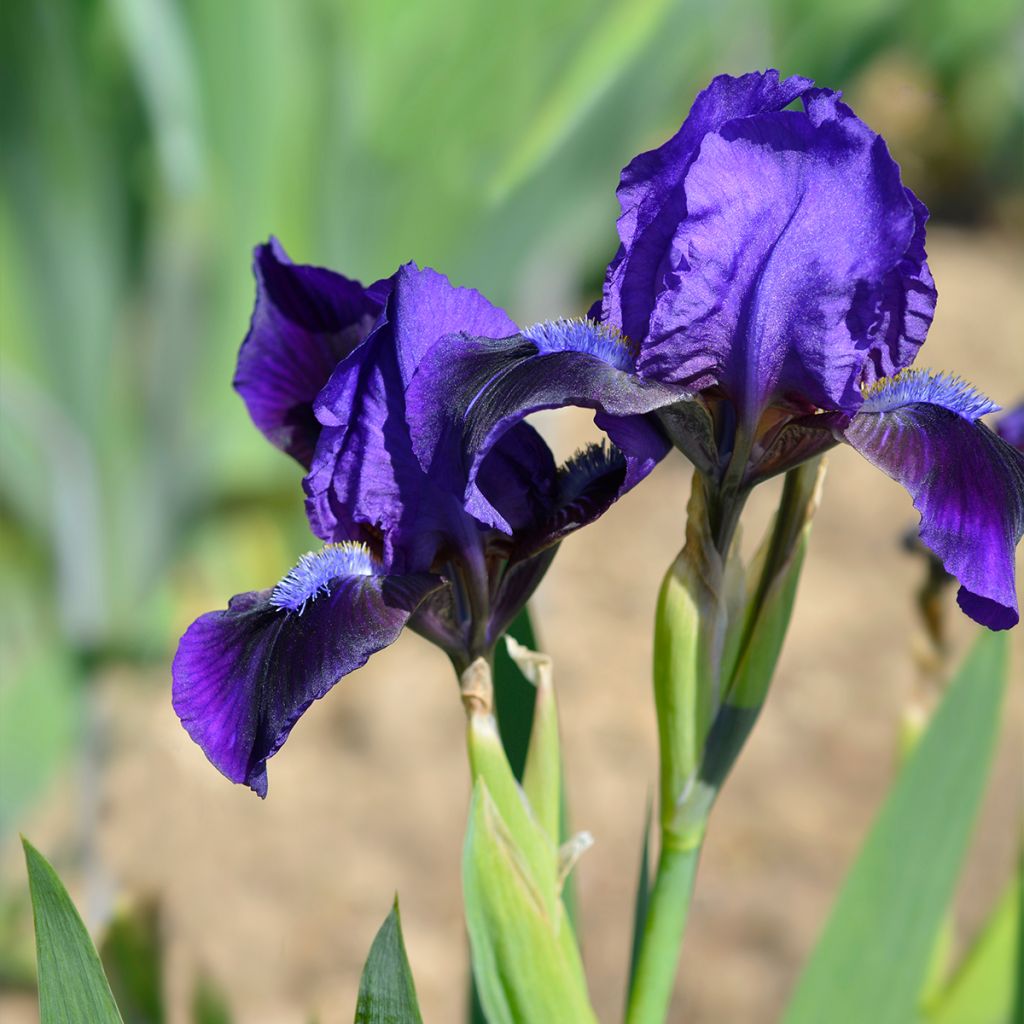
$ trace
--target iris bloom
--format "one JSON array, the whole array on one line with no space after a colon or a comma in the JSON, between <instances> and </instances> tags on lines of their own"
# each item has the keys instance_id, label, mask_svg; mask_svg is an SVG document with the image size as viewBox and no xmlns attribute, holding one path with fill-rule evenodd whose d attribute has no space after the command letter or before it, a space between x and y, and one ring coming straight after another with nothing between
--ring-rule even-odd
<instances>
[{"instance_id":1,"label":"iris bloom","mask_svg":"<svg viewBox=\"0 0 1024 1024\"><path fill-rule=\"evenodd\" d=\"M255 251L257 297L251 327L240 351L235 382L255 423L270 440L309 470L304 482L309 522L326 547L306 556L272 589L235 596L226 609L202 615L184 634L173 663L173 705L187 731L224 775L266 795L266 760L280 748L300 714L339 680L393 641L407 624L440 645L460 671L478 656L491 656L494 645L535 588L564 535L597 517L649 470L669 445L648 426L645 458L626 457L613 446L592 446L558 468L546 444L528 423L513 424L474 467L474 495L489 514L479 517L464 499L468 481L462 458L445 451L421 463L413 448L441 422L450 393L415 388L420 364L447 365L456 360L464 335L501 337L518 333L509 317L474 290L453 287L443 275L409 264L368 288L326 269L292 264L274 240Z\"/></svg>"},{"instance_id":2,"label":"iris bloom","mask_svg":"<svg viewBox=\"0 0 1024 1024\"><path fill-rule=\"evenodd\" d=\"M597 420L626 455L640 462L656 455L653 422L687 455L707 480L714 541L725 552L746 495L754 485L843 441L908 489L921 516L920 536L962 585L957 599L965 613L994 630L1017 623L1013 551L1024 530L1024 457L979 421L996 406L957 378L910 369L932 320L937 295L924 253L926 208L905 186L883 140L858 119L837 93L770 72L717 78L700 94L682 128L662 147L634 158L620 176L619 250L608 268L601 302L591 311L592 320L543 324L500 342L466 339L461 349L469 355L456 370L433 364L415 383L423 393L446 385L460 393L462 444L471 455L467 501L486 522L488 501L474 489L489 453L525 416L538 409L574 403L597 410ZM430 434L418 440L423 450L436 444Z\"/></svg>"}]
</instances>

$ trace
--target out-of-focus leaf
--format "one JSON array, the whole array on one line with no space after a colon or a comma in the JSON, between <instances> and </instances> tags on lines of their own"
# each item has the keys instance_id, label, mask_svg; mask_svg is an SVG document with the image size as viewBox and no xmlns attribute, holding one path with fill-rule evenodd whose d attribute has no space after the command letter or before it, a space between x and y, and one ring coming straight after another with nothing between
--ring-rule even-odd
<instances>
[{"instance_id":1,"label":"out-of-focus leaf","mask_svg":"<svg viewBox=\"0 0 1024 1024\"><path fill-rule=\"evenodd\" d=\"M785 1024L864 1024L902 1024L913 1019L937 934L947 911L978 808L997 736L1007 661L1006 636L986 632L979 637L916 748L903 767L843 887L825 930L805 969L785 1017Z\"/></svg>"},{"instance_id":2,"label":"out-of-focus leaf","mask_svg":"<svg viewBox=\"0 0 1024 1024\"><path fill-rule=\"evenodd\" d=\"M35 922L40 1012L40 1024L123 1024L95 948L66 890L54 870L45 859L28 841L23 839Z\"/></svg>"},{"instance_id":3,"label":"out-of-focus leaf","mask_svg":"<svg viewBox=\"0 0 1024 1024\"><path fill-rule=\"evenodd\" d=\"M652 800L648 799L645 815L639 874L638 878L634 909L633 932L632 936L628 982L626 994L627 1005L632 988L640 952L641 942L646 924L651 885L650 878L650 839L653 810Z\"/></svg>"},{"instance_id":4,"label":"out-of-focus leaf","mask_svg":"<svg viewBox=\"0 0 1024 1024\"><path fill-rule=\"evenodd\" d=\"M200 182L203 171L203 153L196 80L189 40L179 4L164 0L111 0L110 5L134 68L153 128L162 174L173 195L191 193Z\"/></svg>"},{"instance_id":5,"label":"out-of-focus leaf","mask_svg":"<svg viewBox=\"0 0 1024 1024\"><path fill-rule=\"evenodd\" d=\"M163 951L159 908L155 902L145 902L123 908L114 916L101 942L99 951L102 965L125 1024L163 1024L166 1017L163 1001Z\"/></svg>"},{"instance_id":6,"label":"out-of-focus leaf","mask_svg":"<svg viewBox=\"0 0 1024 1024\"><path fill-rule=\"evenodd\" d=\"M599 102L605 92L657 30L669 5L665 0L642 0L629 4L609 4L582 39L578 41L524 135L516 140L509 159L492 180L488 191L491 202L498 202L531 174L570 132L587 111Z\"/></svg>"},{"instance_id":7,"label":"out-of-focus leaf","mask_svg":"<svg viewBox=\"0 0 1024 1024\"><path fill-rule=\"evenodd\" d=\"M549 914L532 875L481 779L475 786L463 857L464 902L477 987L489 1024L529 1024L542 1021L597 1024L589 1003L583 973L574 942L564 942L566 934L571 940L571 930L563 909L556 920Z\"/></svg>"},{"instance_id":8,"label":"out-of-focus leaf","mask_svg":"<svg viewBox=\"0 0 1024 1024\"><path fill-rule=\"evenodd\" d=\"M393 907L375 937L362 973L354 1024L422 1024L413 978L403 940L397 896Z\"/></svg>"},{"instance_id":9,"label":"out-of-focus leaf","mask_svg":"<svg viewBox=\"0 0 1024 1024\"><path fill-rule=\"evenodd\" d=\"M220 990L207 976L203 975L199 980L193 995L191 1016L193 1024L232 1024L232 1018L226 998Z\"/></svg>"},{"instance_id":10,"label":"out-of-focus leaf","mask_svg":"<svg viewBox=\"0 0 1024 1024\"><path fill-rule=\"evenodd\" d=\"M476 985L476 980L471 971L467 1010L467 1019L470 1024L489 1024L480 1001L480 997Z\"/></svg>"},{"instance_id":11,"label":"out-of-focus leaf","mask_svg":"<svg viewBox=\"0 0 1024 1024\"><path fill-rule=\"evenodd\" d=\"M36 971L31 928L26 913L28 899L26 893L18 891L7 894L0 893L0 991L25 990L36 991Z\"/></svg>"},{"instance_id":12,"label":"out-of-focus leaf","mask_svg":"<svg viewBox=\"0 0 1024 1024\"><path fill-rule=\"evenodd\" d=\"M0 513L0 671L0 841L9 839L23 813L46 791L55 774L69 758L81 726L81 703L77 675L70 655L57 640L54 618L47 607L40 577L45 570L39 546L15 527L2 509ZM28 888L23 886L5 886L0 882L0 989L25 988L36 991L35 951Z\"/></svg>"},{"instance_id":13,"label":"out-of-focus leaf","mask_svg":"<svg viewBox=\"0 0 1024 1024\"><path fill-rule=\"evenodd\" d=\"M1009 1024L1013 1017L1016 990L1021 981L1018 947L1022 917L1022 887L1020 871L997 905L945 988L927 1005L924 1017L927 1024Z\"/></svg>"},{"instance_id":14,"label":"out-of-focus leaf","mask_svg":"<svg viewBox=\"0 0 1024 1024\"><path fill-rule=\"evenodd\" d=\"M46 644L19 664L5 666L0 675L0 834L5 834L14 827L19 814L41 793L73 748L80 724L81 704L75 675L68 653L59 644Z\"/></svg>"}]
</instances>

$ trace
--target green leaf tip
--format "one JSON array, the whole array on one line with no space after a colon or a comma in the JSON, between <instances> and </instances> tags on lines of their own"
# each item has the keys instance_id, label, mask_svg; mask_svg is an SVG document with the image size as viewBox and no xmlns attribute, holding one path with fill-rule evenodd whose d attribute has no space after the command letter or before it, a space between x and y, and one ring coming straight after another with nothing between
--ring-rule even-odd
<instances>
[{"instance_id":1,"label":"green leaf tip","mask_svg":"<svg viewBox=\"0 0 1024 1024\"><path fill-rule=\"evenodd\" d=\"M232 1024L232 1016L225 996L208 975L202 973L193 993L192 1004L192 1024Z\"/></svg>"},{"instance_id":2,"label":"green leaf tip","mask_svg":"<svg viewBox=\"0 0 1024 1024\"><path fill-rule=\"evenodd\" d=\"M414 983L404 944L401 926L398 897L396 893L389 913L373 940L362 974L355 1015L354 1024L422 1024Z\"/></svg>"},{"instance_id":3,"label":"green leaf tip","mask_svg":"<svg viewBox=\"0 0 1024 1024\"><path fill-rule=\"evenodd\" d=\"M154 899L120 904L106 929L98 948L101 962L116 1002L127 1024L164 1024L167 1016L164 1004L163 963L164 958L163 933L160 906Z\"/></svg>"},{"instance_id":4,"label":"green leaf tip","mask_svg":"<svg viewBox=\"0 0 1024 1024\"><path fill-rule=\"evenodd\" d=\"M46 859L25 837L21 836L26 862L35 927L38 974L40 1024L123 1024L94 945L60 878Z\"/></svg>"}]
</instances>

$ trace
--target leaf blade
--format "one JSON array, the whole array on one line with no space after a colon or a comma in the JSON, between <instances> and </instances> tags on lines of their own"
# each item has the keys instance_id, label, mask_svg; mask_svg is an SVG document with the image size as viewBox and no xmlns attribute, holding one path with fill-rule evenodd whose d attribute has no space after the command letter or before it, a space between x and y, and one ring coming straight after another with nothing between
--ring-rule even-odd
<instances>
[{"instance_id":1,"label":"leaf blade","mask_svg":"<svg viewBox=\"0 0 1024 1024\"><path fill-rule=\"evenodd\" d=\"M639 959L642 938L646 925L651 890L650 853L650 840L653 817L653 803L649 796L646 808L644 822L643 837L634 908L633 928L626 998L628 1002L632 989Z\"/></svg>"},{"instance_id":2,"label":"leaf blade","mask_svg":"<svg viewBox=\"0 0 1024 1024\"><path fill-rule=\"evenodd\" d=\"M1012 1017L1015 987L1019 982L1016 960L1018 949L1018 933L1021 914L1022 876L1019 870L996 906L950 981L925 1012L926 1024L994 1024L1019 1018Z\"/></svg>"},{"instance_id":3,"label":"leaf blade","mask_svg":"<svg viewBox=\"0 0 1024 1024\"><path fill-rule=\"evenodd\" d=\"M95 948L81 919L60 879L47 861L27 840L23 838L36 933L40 1014L40 1024L80 1024L83 1020L95 1024L123 1024Z\"/></svg>"},{"instance_id":4,"label":"leaf blade","mask_svg":"<svg viewBox=\"0 0 1024 1024\"><path fill-rule=\"evenodd\" d=\"M354 1024L423 1024L412 975L403 940L397 895L392 909L374 938L362 973Z\"/></svg>"},{"instance_id":5,"label":"leaf blade","mask_svg":"<svg viewBox=\"0 0 1024 1024\"><path fill-rule=\"evenodd\" d=\"M785 1024L807 1024L827 1019L832 1024L901 1024L914 1018L933 947L956 882L984 785L998 729L999 711L1005 681L1007 649L1004 635L980 635L926 731L894 785L843 887L822 936L806 966L784 1018Z\"/></svg>"}]
</instances>

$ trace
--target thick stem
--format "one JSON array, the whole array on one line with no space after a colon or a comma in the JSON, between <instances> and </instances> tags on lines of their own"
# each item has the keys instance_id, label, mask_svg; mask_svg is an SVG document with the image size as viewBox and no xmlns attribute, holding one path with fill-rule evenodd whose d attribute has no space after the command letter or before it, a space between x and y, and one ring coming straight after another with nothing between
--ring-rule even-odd
<instances>
[{"instance_id":1,"label":"thick stem","mask_svg":"<svg viewBox=\"0 0 1024 1024\"><path fill-rule=\"evenodd\" d=\"M690 847L663 846L660 854L655 883L650 895L645 925L635 974L632 980L625 1024L664 1024L673 990L700 851L700 842Z\"/></svg>"},{"instance_id":2,"label":"thick stem","mask_svg":"<svg viewBox=\"0 0 1024 1024\"><path fill-rule=\"evenodd\" d=\"M659 597L655 628L654 685L659 732L660 778L660 854L639 946L636 971L632 979L626 1021L630 1024L663 1024L672 993L699 851L714 792L698 777L702 754L718 701L718 685L725 628L725 612L722 550L729 547L739 509L705 478L695 477L687 515L686 544L667 574Z\"/></svg>"},{"instance_id":3,"label":"thick stem","mask_svg":"<svg viewBox=\"0 0 1024 1024\"><path fill-rule=\"evenodd\" d=\"M750 445L741 437L721 479L715 483L696 477L688 511L686 544L663 586L656 623L654 679L661 766L661 849L627 1011L627 1024L663 1024L672 994L702 837L715 792L698 776L704 748L720 702L721 655L725 632L724 569L747 494L741 481Z\"/></svg>"}]
</instances>

